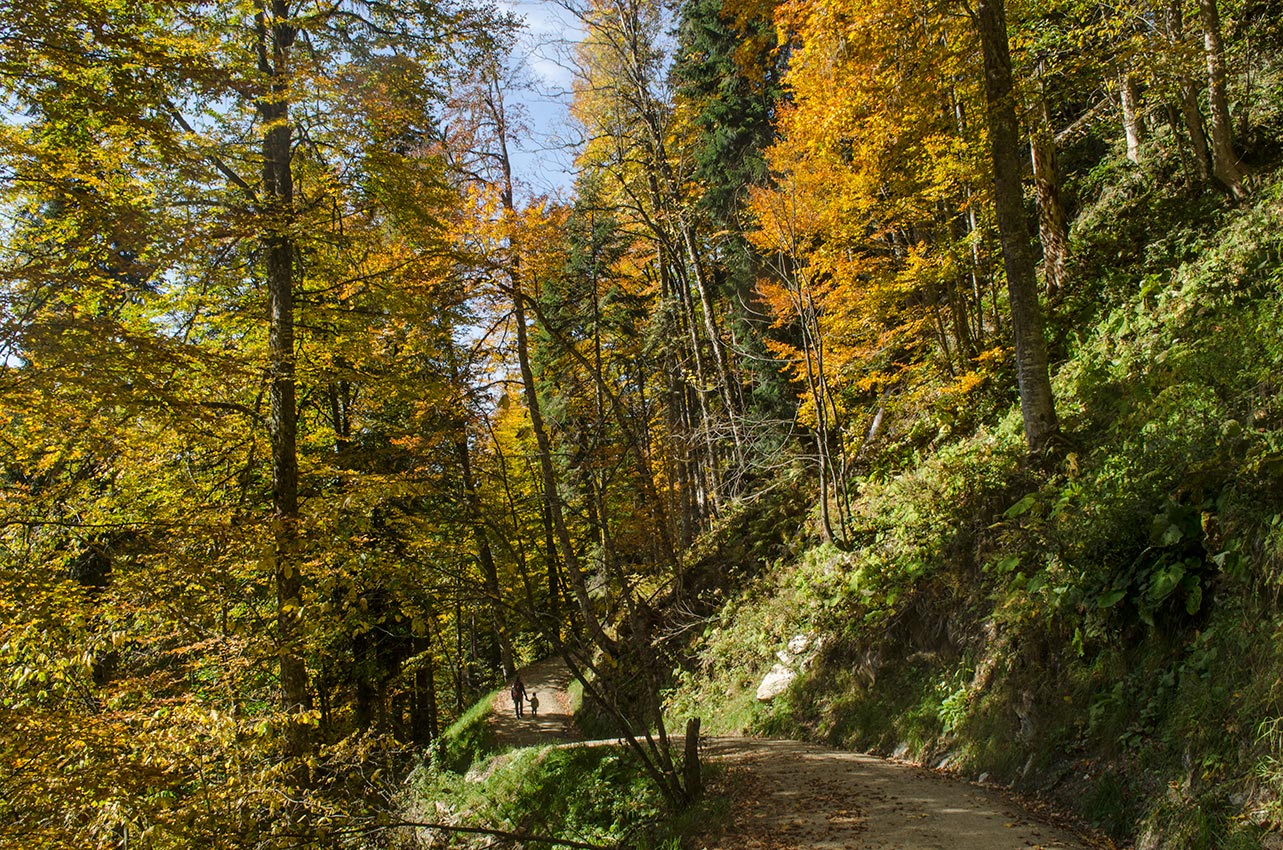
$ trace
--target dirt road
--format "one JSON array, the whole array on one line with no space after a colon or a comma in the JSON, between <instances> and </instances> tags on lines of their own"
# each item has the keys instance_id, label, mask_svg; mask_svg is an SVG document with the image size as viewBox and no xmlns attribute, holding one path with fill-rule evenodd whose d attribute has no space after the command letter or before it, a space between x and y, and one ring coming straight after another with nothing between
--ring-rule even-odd
<instances>
[{"instance_id":1,"label":"dirt road","mask_svg":"<svg viewBox=\"0 0 1283 850\"><path fill-rule=\"evenodd\" d=\"M721 834L704 836L696 845L704 850L1039 850L1083 850L1089 845L1029 814L998 792L908 765L792 741L739 738L708 738L702 744L704 759L727 766L723 786L733 800L729 820ZM516 719L510 697L505 692L495 700L492 724L501 741L518 747L576 740L567 687L571 678L563 665L556 660L542 662L521 671L527 691L539 694L539 716Z\"/></svg>"},{"instance_id":2,"label":"dirt road","mask_svg":"<svg viewBox=\"0 0 1283 850\"><path fill-rule=\"evenodd\" d=\"M1072 835L1035 818L996 792L915 767L860 754L836 751L793 741L749 739L710 739L704 748L708 758L728 766L728 787L735 789L731 818L725 834L704 843L706 850L961 850L1080 850L1087 846Z\"/></svg>"}]
</instances>

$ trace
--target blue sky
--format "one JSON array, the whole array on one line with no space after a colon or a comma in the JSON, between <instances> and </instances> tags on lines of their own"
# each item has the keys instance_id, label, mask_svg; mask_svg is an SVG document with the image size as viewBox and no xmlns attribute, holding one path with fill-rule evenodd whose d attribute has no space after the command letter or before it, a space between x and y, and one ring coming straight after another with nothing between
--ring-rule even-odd
<instances>
[{"instance_id":1,"label":"blue sky","mask_svg":"<svg viewBox=\"0 0 1283 850\"><path fill-rule=\"evenodd\" d=\"M525 70L529 85L517 87L510 93L513 101L521 103L526 113L527 136L512 155L516 178L524 195L560 194L568 197L573 180L573 148L575 133L569 122L568 108L573 77L573 49L582 34L578 19L560 4L549 0L505 0L502 5L525 20L525 30L513 57Z\"/></svg>"}]
</instances>

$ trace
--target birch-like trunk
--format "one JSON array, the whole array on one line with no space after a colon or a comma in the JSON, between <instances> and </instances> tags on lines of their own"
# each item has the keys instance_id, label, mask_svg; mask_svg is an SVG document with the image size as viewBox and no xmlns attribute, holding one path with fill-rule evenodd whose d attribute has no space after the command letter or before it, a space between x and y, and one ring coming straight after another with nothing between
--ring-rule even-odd
<instances>
[{"instance_id":1,"label":"birch-like trunk","mask_svg":"<svg viewBox=\"0 0 1283 850\"><path fill-rule=\"evenodd\" d=\"M1126 70L1120 75L1119 84L1120 101L1123 119L1123 127L1126 139L1127 157L1130 161L1137 164L1141 163L1141 148L1146 140L1146 129L1139 107L1139 92L1135 76Z\"/></svg>"},{"instance_id":2,"label":"birch-like trunk","mask_svg":"<svg viewBox=\"0 0 1283 850\"><path fill-rule=\"evenodd\" d=\"M1199 0L1200 15L1203 32L1208 84L1208 97L1211 137L1211 158L1213 175L1236 203L1246 200L1249 194L1243 184L1243 174L1233 145L1231 117L1229 113L1219 15L1216 0Z\"/></svg>"}]
</instances>

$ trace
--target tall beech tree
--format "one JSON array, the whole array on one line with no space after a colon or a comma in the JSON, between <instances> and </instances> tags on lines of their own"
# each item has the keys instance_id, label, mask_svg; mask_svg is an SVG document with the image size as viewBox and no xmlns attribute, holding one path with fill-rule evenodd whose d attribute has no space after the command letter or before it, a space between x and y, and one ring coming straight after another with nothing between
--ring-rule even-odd
<instances>
[{"instance_id":1,"label":"tall beech tree","mask_svg":"<svg viewBox=\"0 0 1283 850\"><path fill-rule=\"evenodd\" d=\"M1034 453L1044 452L1059 430L1051 388L1043 315L1039 300L1033 253L1023 203L1021 148L1004 0L982 0L976 6L976 24L983 56L990 150L993 172L995 212L1001 237L1011 311L1021 409L1028 446Z\"/></svg>"},{"instance_id":2,"label":"tall beech tree","mask_svg":"<svg viewBox=\"0 0 1283 850\"><path fill-rule=\"evenodd\" d=\"M298 758L310 749L310 728L302 716L312 708L306 664L300 648L297 624L302 604L303 577L297 550L299 523L295 346L295 255L299 247L291 233L295 223L293 142L295 133L291 123L293 46L299 33L287 0L272 0L270 7L261 5L254 15L254 50L258 72L262 78L254 103L261 125L261 178L255 192L246 182L246 192L258 200L264 217L261 235L268 310L268 365L270 408L267 424L271 442L273 529L275 541L274 568L282 707L289 718L286 725L287 753Z\"/></svg>"}]
</instances>

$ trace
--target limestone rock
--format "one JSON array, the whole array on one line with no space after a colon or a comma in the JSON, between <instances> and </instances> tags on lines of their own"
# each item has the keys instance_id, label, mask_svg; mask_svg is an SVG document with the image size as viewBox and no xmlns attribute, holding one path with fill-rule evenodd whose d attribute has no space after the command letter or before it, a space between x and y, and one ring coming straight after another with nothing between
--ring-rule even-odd
<instances>
[{"instance_id":1,"label":"limestone rock","mask_svg":"<svg viewBox=\"0 0 1283 850\"><path fill-rule=\"evenodd\" d=\"M780 695L786 690L797 675L795 671L781 664L776 664L764 678L756 691L756 700L765 702L769 701Z\"/></svg>"}]
</instances>

